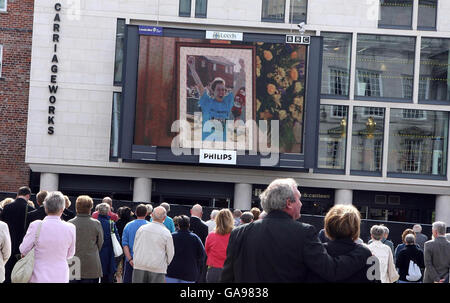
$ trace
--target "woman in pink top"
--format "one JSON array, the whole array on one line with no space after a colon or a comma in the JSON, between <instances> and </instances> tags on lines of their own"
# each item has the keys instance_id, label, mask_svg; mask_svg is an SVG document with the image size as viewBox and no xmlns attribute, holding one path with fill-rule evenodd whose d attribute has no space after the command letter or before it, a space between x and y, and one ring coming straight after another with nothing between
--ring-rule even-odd
<instances>
[{"instance_id":1,"label":"woman in pink top","mask_svg":"<svg viewBox=\"0 0 450 303\"><path fill-rule=\"evenodd\" d=\"M221 209L216 218L216 228L206 237L205 248L207 256L207 266L208 266L206 278L206 283L216 283L220 282L221 275L226 257L226 252L229 240L230 234L234 226L234 221L232 213L229 209Z\"/></svg>"},{"instance_id":2,"label":"woman in pink top","mask_svg":"<svg viewBox=\"0 0 450 303\"><path fill-rule=\"evenodd\" d=\"M72 223L68 223L61 220L61 216L65 208L65 201L61 192L56 191L49 194L44 201L44 205L47 215L42 221L38 220L31 223L23 240L19 248L22 255L26 255L34 246L35 236L41 224L40 234L36 243L35 252L35 262L32 276L30 282L33 283L69 283L69 269L67 260L73 257L75 253L76 233L76 228Z\"/></svg>"}]
</instances>

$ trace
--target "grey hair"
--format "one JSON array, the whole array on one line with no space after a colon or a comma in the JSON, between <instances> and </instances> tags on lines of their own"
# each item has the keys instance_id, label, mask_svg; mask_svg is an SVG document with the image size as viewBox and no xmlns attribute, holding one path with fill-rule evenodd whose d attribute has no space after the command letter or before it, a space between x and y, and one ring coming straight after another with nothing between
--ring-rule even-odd
<instances>
[{"instance_id":1,"label":"grey hair","mask_svg":"<svg viewBox=\"0 0 450 303\"><path fill-rule=\"evenodd\" d=\"M152 214L152 215L154 219L159 221L163 220L166 216L167 213L165 208L161 206L159 206L155 208Z\"/></svg>"},{"instance_id":2,"label":"grey hair","mask_svg":"<svg viewBox=\"0 0 450 303\"><path fill-rule=\"evenodd\" d=\"M65 200L63 194L59 191L53 191L48 194L44 201L44 206L47 213L48 214L56 214L61 211L65 209Z\"/></svg>"},{"instance_id":3,"label":"grey hair","mask_svg":"<svg viewBox=\"0 0 450 303\"><path fill-rule=\"evenodd\" d=\"M96 207L98 207L98 211L99 215L102 215L107 216L110 210L111 209L109 204L104 202L102 203L101 203Z\"/></svg>"},{"instance_id":4,"label":"grey hair","mask_svg":"<svg viewBox=\"0 0 450 303\"><path fill-rule=\"evenodd\" d=\"M446 232L446 225L445 223L441 221L437 221L432 224L432 229L437 231L438 235L445 236Z\"/></svg>"},{"instance_id":5,"label":"grey hair","mask_svg":"<svg viewBox=\"0 0 450 303\"><path fill-rule=\"evenodd\" d=\"M406 245L411 245L415 243L415 238L414 234L409 234L405 236L405 241Z\"/></svg>"},{"instance_id":6,"label":"grey hair","mask_svg":"<svg viewBox=\"0 0 450 303\"><path fill-rule=\"evenodd\" d=\"M219 210L216 209L212 210L212 211L210 215L210 218L213 219L215 219L219 212Z\"/></svg>"},{"instance_id":7,"label":"grey hair","mask_svg":"<svg viewBox=\"0 0 450 303\"><path fill-rule=\"evenodd\" d=\"M381 240L385 232L385 230L383 226L377 225L371 226L370 233L375 240Z\"/></svg>"},{"instance_id":8,"label":"grey hair","mask_svg":"<svg viewBox=\"0 0 450 303\"><path fill-rule=\"evenodd\" d=\"M283 210L286 206L286 202L288 199L293 202L295 201L295 197L293 188L295 188L298 186L295 180L291 178L287 178L283 179L277 179L271 182L264 192L260 194L261 205L263 209L266 213L270 213L273 210Z\"/></svg>"},{"instance_id":9,"label":"grey hair","mask_svg":"<svg viewBox=\"0 0 450 303\"><path fill-rule=\"evenodd\" d=\"M415 224L412 229L414 229L412 230L416 233L421 233L422 229L421 225L419 224Z\"/></svg>"},{"instance_id":10,"label":"grey hair","mask_svg":"<svg viewBox=\"0 0 450 303\"><path fill-rule=\"evenodd\" d=\"M388 227L384 226L383 225L384 231L385 234L389 234L390 231Z\"/></svg>"},{"instance_id":11,"label":"grey hair","mask_svg":"<svg viewBox=\"0 0 450 303\"><path fill-rule=\"evenodd\" d=\"M170 205L168 203L164 202L159 205L165 208L167 213L170 211Z\"/></svg>"},{"instance_id":12,"label":"grey hair","mask_svg":"<svg viewBox=\"0 0 450 303\"><path fill-rule=\"evenodd\" d=\"M147 215L152 213L153 211L153 206L151 204L147 204L145 205L147 209Z\"/></svg>"}]
</instances>

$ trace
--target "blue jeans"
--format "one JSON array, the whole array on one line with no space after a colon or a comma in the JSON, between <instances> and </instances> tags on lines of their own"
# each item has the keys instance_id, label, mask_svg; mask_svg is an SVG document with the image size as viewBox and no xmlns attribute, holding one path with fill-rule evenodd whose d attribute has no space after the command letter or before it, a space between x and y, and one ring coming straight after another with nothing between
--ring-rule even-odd
<instances>
[{"instance_id":1,"label":"blue jeans","mask_svg":"<svg viewBox=\"0 0 450 303\"><path fill-rule=\"evenodd\" d=\"M128 261L125 260L123 275L123 283L132 283L133 268Z\"/></svg>"}]
</instances>

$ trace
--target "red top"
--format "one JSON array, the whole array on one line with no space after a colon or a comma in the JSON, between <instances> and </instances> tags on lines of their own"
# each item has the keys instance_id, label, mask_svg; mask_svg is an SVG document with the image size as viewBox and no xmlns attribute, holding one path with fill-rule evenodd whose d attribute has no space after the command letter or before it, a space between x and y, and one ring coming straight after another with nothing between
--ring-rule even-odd
<instances>
[{"instance_id":1,"label":"red top","mask_svg":"<svg viewBox=\"0 0 450 303\"><path fill-rule=\"evenodd\" d=\"M115 222L119 219L117 214L113 213L114 212L109 211L108 215L112 221L113 220ZM98 219L98 211L96 211L92 214L92 218L97 219Z\"/></svg>"},{"instance_id":2,"label":"red top","mask_svg":"<svg viewBox=\"0 0 450 303\"><path fill-rule=\"evenodd\" d=\"M213 232L209 233L206 239L205 246L207 257L207 265L213 267L219 268L223 268L226 257L226 252L229 240L230 233L223 235L217 234L213 231Z\"/></svg>"}]
</instances>

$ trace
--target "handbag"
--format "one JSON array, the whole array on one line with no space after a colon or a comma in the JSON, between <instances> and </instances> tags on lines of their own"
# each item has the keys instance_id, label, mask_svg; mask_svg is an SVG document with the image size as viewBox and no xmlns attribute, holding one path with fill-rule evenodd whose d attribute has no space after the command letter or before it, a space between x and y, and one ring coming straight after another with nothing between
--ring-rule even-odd
<instances>
[{"instance_id":1,"label":"handbag","mask_svg":"<svg viewBox=\"0 0 450 303\"><path fill-rule=\"evenodd\" d=\"M406 278L408 281L415 282L419 280L422 276L422 274L419 267L416 263L411 260L410 260L409 264L408 273L406 276Z\"/></svg>"},{"instance_id":2,"label":"handbag","mask_svg":"<svg viewBox=\"0 0 450 303\"><path fill-rule=\"evenodd\" d=\"M111 221L111 235L112 243L113 247L114 255L116 258L121 256L123 255L123 251L122 247L119 242L114 231L113 226Z\"/></svg>"},{"instance_id":3,"label":"handbag","mask_svg":"<svg viewBox=\"0 0 450 303\"><path fill-rule=\"evenodd\" d=\"M17 261L12 271L11 276L11 283L28 283L31 279L34 268L34 262L35 252L34 252L40 233L42 225L42 221L39 226L35 236L35 240L33 244L33 248L28 252L26 256Z\"/></svg>"}]
</instances>

